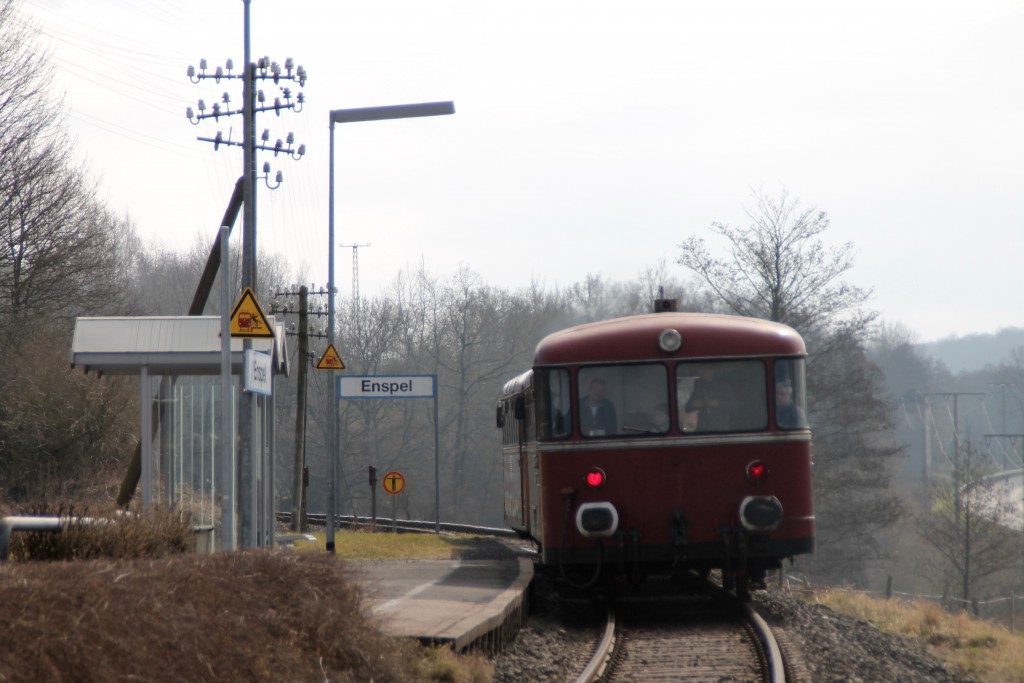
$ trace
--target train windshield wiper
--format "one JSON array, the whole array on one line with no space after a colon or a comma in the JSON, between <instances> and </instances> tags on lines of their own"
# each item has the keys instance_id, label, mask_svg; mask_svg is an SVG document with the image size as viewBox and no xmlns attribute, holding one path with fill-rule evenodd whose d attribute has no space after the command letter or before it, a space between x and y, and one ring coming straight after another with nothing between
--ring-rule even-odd
<instances>
[{"instance_id":1,"label":"train windshield wiper","mask_svg":"<svg viewBox=\"0 0 1024 683\"><path fill-rule=\"evenodd\" d=\"M624 431L646 433L655 434L659 434L663 432L663 430L659 430L655 428L645 428L623 425L622 430Z\"/></svg>"}]
</instances>

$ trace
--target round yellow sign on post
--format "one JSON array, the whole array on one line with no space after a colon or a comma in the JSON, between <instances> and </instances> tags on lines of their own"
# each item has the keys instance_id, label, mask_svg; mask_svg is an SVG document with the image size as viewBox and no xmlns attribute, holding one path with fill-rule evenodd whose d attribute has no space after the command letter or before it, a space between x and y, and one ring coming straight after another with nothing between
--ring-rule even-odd
<instances>
[{"instance_id":1,"label":"round yellow sign on post","mask_svg":"<svg viewBox=\"0 0 1024 683\"><path fill-rule=\"evenodd\" d=\"M393 495L400 494L404 489L406 481L404 475L397 471L389 471L382 477L382 484L385 491Z\"/></svg>"}]
</instances>

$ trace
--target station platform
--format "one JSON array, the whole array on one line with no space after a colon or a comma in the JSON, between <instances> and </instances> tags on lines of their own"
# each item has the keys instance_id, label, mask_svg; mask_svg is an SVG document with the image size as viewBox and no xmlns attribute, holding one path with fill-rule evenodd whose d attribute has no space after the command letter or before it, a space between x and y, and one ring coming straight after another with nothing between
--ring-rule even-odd
<instances>
[{"instance_id":1,"label":"station platform","mask_svg":"<svg viewBox=\"0 0 1024 683\"><path fill-rule=\"evenodd\" d=\"M503 545L505 552L489 552L487 557L470 556L452 560L350 561L357 574L356 578L369 601L371 612L384 632L399 637L415 638L426 644L451 646L457 653L471 649L492 653L498 651L516 633L526 617L528 588L533 576L533 563L528 554Z\"/></svg>"}]
</instances>

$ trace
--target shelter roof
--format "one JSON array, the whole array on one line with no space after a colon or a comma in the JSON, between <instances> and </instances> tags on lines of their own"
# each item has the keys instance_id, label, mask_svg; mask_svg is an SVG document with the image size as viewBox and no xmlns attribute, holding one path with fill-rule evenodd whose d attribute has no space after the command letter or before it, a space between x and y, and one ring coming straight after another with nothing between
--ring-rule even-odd
<instances>
[{"instance_id":1,"label":"shelter roof","mask_svg":"<svg viewBox=\"0 0 1024 683\"><path fill-rule=\"evenodd\" d=\"M203 375L219 373L221 360L220 316L129 316L125 317L78 317L76 321L71 353L71 366L106 374L137 374L145 366L149 374ZM272 366L276 374L288 375L290 370L284 324L271 316L274 338L252 339L252 349L272 354ZM232 372L237 373L243 362L243 339L233 338L231 342Z\"/></svg>"}]
</instances>

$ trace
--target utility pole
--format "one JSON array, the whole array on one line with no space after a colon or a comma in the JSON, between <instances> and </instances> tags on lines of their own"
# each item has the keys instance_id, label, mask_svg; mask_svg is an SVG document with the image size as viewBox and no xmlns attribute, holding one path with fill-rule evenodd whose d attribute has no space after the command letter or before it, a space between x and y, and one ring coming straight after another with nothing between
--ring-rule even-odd
<instances>
[{"instance_id":1,"label":"utility pole","mask_svg":"<svg viewBox=\"0 0 1024 683\"><path fill-rule=\"evenodd\" d=\"M309 349L309 339L312 335L323 339L326 335L318 333L310 334L308 321L310 315L325 315L319 312L310 313L308 304L309 288L303 284L297 292L276 292L274 296L298 296L299 302L297 330L286 334L298 336L298 363L293 475L291 532L302 532L306 531L306 490L308 486L308 469L305 463L305 430L306 424L308 384L308 369L312 359ZM270 313L290 313L288 306L281 309L274 307ZM324 295L327 291L316 291L314 295Z\"/></svg>"},{"instance_id":2,"label":"utility pole","mask_svg":"<svg viewBox=\"0 0 1024 683\"><path fill-rule=\"evenodd\" d=\"M302 514L305 497L304 475L305 469L305 437L306 391L309 362L308 341L308 288L304 284L299 291L298 355L299 363L297 380L298 386L296 405L295 442L291 530L295 532L302 531Z\"/></svg>"},{"instance_id":3,"label":"utility pole","mask_svg":"<svg viewBox=\"0 0 1024 683\"><path fill-rule=\"evenodd\" d=\"M292 151L293 135L288 135L288 148L279 138L274 146L256 144L255 113L273 111L279 115L282 109L301 111L304 100L302 92L292 103L290 88L282 87L283 105L279 96L272 106L261 106L266 100L262 90L256 92L256 80L271 80L279 87L281 80L298 82L300 88L305 83L306 73L303 67L295 68L291 57L285 61L285 74L279 65L265 57L255 64L251 56L251 37L250 0L244 0L244 61L242 74L232 74L233 64L229 59L224 68L219 67L212 73L207 73L206 59L200 60L200 73L189 65L188 76L193 83L212 78L215 82L239 78L243 80L243 108L230 111L230 96L226 93L221 97L225 109L217 102L207 114L204 100L198 102L199 115L189 107L186 112L189 121L197 126L202 120L212 118L219 124L220 118L242 114L243 141L239 143L225 138L220 130L213 138L197 137L200 141L212 142L216 151L222 146L241 146L243 150L243 207L242 287L257 291L256 247L256 181L263 178L270 190L279 187L283 179L279 170L274 185L269 181L270 167L269 162L264 165L264 176L257 176L255 154L257 150L273 151L276 158L280 152L297 159L305 154L304 144ZM238 466L239 489L236 499L239 529L238 540L241 547L253 547L262 543L266 527L273 522L273 510L267 510L260 517L257 488L257 472L264 470L262 461L265 448L256 453L257 435L255 431L260 424L257 398L250 392L243 392L239 403ZM244 342L245 351L251 350L252 342L248 338ZM264 131L263 142L269 143L269 131Z\"/></svg>"},{"instance_id":4,"label":"utility pole","mask_svg":"<svg viewBox=\"0 0 1024 683\"><path fill-rule=\"evenodd\" d=\"M985 396L984 392L935 392L924 395L928 397L933 396L940 396L946 399L952 397L953 401L953 484L955 521L958 528L961 522L962 503L961 492L962 484L960 480L963 474L960 453L961 442L959 430L959 397L964 396Z\"/></svg>"}]
</instances>

